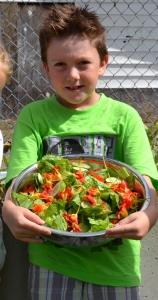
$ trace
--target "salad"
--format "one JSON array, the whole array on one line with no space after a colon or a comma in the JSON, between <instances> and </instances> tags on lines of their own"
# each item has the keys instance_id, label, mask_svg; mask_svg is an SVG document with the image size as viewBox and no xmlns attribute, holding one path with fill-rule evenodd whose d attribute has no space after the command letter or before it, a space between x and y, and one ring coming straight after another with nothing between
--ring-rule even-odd
<instances>
[{"instance_id":1,"label":"salad","mask_svg":"<svg viewBox=\"0 0 158 300\"><path fill-rule=\"evenodd\" d=\"M105 230L115 225L119 220L140 209L145 200L141 192L135 191L136 180L135 176L124 167L114 167L109 163L105 163L105 161L88 159L69 160L60 156L54 155L45 155L37 164L37 172L30 175L18 192L12 191L12 199L16 201L18 205L27 208L37 215L45 221L45 225L51 228L63 231L76 232L95 232Z\"/></svg>"}]
</instances>

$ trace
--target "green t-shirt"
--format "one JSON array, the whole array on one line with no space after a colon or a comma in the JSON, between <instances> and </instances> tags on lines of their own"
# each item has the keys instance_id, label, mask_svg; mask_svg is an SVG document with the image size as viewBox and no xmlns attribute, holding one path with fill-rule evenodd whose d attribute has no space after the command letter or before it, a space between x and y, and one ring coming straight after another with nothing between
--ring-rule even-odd
<instances>
[{"instance_id":1,"label":"green t-shirt","mask_svg":"<svg viewBox=\"0 0 158 300\"><path fill-rule=\"evenodd\" d=\"M82 152L93 155L106 155L110 157L126 163L136 169L139 173L150 176L154 183L158 182L158 176L157 171L143 123L138 113L131 107L125 104L107 97L101 93L100 99L96 104L85 110L73 110L64 107L57 102L55 95L50 98L34 102L24 107L20 114L15 128L9 165L6 182L6 186L10 184L11 179L19 175L20 172L30 165L40 160L43 155L51 152L58 155L67 154L72 154ZM132 240L124 239L122 244L115 248L110 242L108 246L90 247L61 247L50 241L42 244L29 244L29 257L31 262L40 266L71 277L88 282L104 285L117 286L136 286L140 284L140 242Z\"/></svg>"}]
</instances>

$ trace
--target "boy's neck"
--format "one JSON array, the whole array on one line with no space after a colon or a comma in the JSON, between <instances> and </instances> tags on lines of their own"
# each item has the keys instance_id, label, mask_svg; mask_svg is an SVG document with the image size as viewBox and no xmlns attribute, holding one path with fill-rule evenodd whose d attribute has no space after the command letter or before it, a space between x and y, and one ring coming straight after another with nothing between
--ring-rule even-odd
<instances>
[{"instance_id":1,"label":"boy's neck","mask_svg":"<svg viewBox=\"0 0 158 300\"><path fill-rule=\"evenodd\" d=\"M94 105L98 102L100 98L100 94L95 93L95 98L94 96L92 100L91 97L87 99L83 102L78 104L73 104L68 102L63 99L58 95L56 95L56 100L63 106L70 109L75 110L82 110L87 109Z\"/></svg>"}]
</instances>

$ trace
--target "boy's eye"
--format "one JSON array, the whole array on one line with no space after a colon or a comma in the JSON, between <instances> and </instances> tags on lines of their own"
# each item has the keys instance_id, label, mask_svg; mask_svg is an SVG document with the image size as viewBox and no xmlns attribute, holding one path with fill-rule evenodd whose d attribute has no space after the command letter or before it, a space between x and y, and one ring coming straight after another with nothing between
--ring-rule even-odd
<instances>
[{"instance_id":1,"label":"boy's eye","mask_svg":"<svg viewBox=\"0 0 158 300\"><path fill-rule=\"evenodd\" d=\"M63 66L65 64L63 62L59 62L54 65L56 66Z\"/></svg>"},{"instance_id":2,"label":"boy's eye","mask_svg":"<svg viewBox=\"0 0 158 300\"><path fill-rule=\"evenodd\" d=\"M84 60L86 61L82 61L81 60L80 65L85 65L90 63L91 62Z\"/></svg>"}]
</instances>

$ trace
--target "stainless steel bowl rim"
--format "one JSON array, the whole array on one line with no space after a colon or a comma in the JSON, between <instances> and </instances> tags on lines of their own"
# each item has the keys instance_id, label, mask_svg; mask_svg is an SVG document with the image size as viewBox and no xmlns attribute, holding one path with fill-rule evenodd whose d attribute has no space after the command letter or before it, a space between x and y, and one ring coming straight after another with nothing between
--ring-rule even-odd
<instances>
[{"instance_id":1,"label":"stainless steel bowl rim","mask_svg":"<svg viewBox=\"0 0 158 300\"><path fill-rule=\"evenodd\" d=\"M133 168L128 165L125 163L109 158L105 157L105 161L112 163L121 167L125 167L126 168L134 174L142 183L146 192L146 199L141 209L141 211L146 209L148 207L150 200L150 190L148 185L146 181L142 175ZM60 235L61 235L69 237L87 238L88 237L102 236L106 234L106 230L95 232L70 232L57 230L49 227L45 226L47 228L53 233L51 234ZM34 172L37 170L38 162L35 163L27 168L22 172L20 174L15 180L12 186L12 190L16 191L19 185L20 181L22 181L23 176L29 174L30 172ZM96 156L90 155L81 154L79 155L63 155L64 158L71 159L93 159L102 161L104 157L100 156Z\"/></svg>"}]
</instances>

